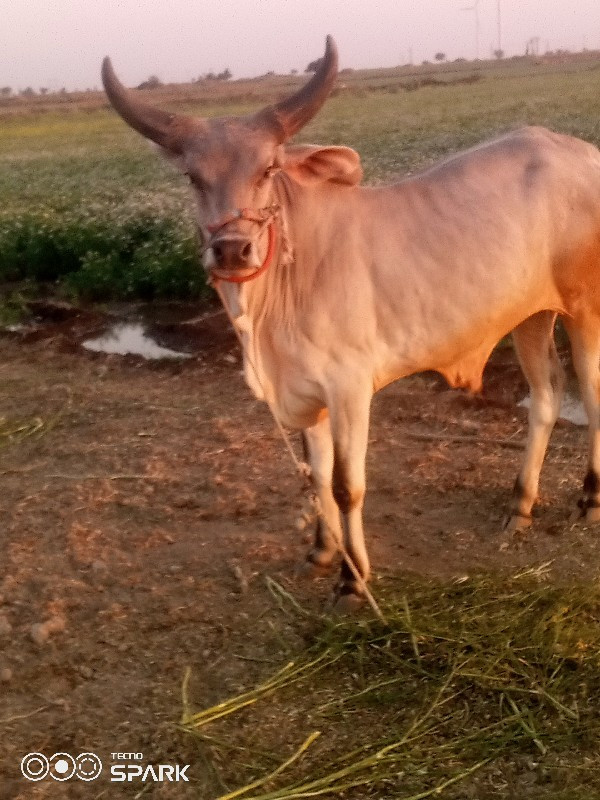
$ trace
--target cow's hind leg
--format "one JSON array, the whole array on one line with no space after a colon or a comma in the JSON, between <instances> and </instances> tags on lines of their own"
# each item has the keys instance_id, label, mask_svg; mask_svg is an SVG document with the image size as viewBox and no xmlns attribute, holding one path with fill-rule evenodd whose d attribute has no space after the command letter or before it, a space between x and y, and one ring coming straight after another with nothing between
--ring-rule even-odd
<instances>
[{"instance_id":1,"label":"cow's hind leg","mask_svg":"<svg viewBox=\"0 0 600 800\"><path fill-rule=\"evenodd\" d=\"M588 522L600 522L600 373L599 369L600 359L600 320L588 316L583 324L579 319L565 319L564 322L570 338L573 364L578 379L581 396L586 412L589 426L588 465L583 484L583 495L580 506Z\"/></svg>"},{"instance_id":2,"label":"cow's hind leg","mask_svg":"<svg viewBox=\"0 0 600 800\"><path fill-rule=\"evenodd\" d=\"M342 563L341 578L337 588L338 608L351 608L363 600L364 594L363 588L370 575L370 565L364 539L362 512L366 485L365 465L368 436L370 403L372 395L371 387L357 380L355 385L342 396L337 396L330 407L331 422L334 450L333 483L333 495L342 515L343 540L346 551L360 577L359 581L345 559Z\"/></svg>"},{"instance_id":3,"label":"cow's hind leg","mask_svg":"<svg viewBox=\"0 0 600 800\"><path fill-rule=\"evenodd\" d=\"M303 431L303 439L307 456L311 466L311 478L317 497L317 519L314 543L307 557L307 564L309 571L318 573L330 567L338 550L338 544L342 539L339 511L332 492L332 481L334 454L329 418L326 417L315 425Z\"/></svg>"},{"instance_id":4,"label":"cow's hind leg","mask_svg":"<svg viewBox=\"0 0 600 800\"><path fill-rule=\"evenodd\" d=\"M530 388L530 401L528 435L524 460L515 483L509 519L507 526L508 530L515 530L526 527L530 524L532 507L537 497L540 473L551 432L558 416L565 385L565 375L557 354L553 333L556 313L545 311L536 314L526 320L513 331L513 338L519 361Z\"/></svg>"}]
</instances>

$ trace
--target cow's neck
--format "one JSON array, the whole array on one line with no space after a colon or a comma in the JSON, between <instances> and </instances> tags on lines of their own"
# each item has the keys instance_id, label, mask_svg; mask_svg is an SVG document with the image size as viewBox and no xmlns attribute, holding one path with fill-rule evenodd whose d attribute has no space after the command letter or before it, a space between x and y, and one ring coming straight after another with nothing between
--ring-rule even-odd
<instances>
[{"instance_id":1,"label":"cow's neck","mask_svg":"<svg viewBox=\"0 0 600 800\"><path fill-rule=\"evenodd\" d=\"M269 394L266 390L262 366L262 360L258 351L255 333L256 325L252 313L248 312L253 308L248 297L251 293L247 284L240 284L220 282L219 287L219 292L226 307L227 312L233 324L240 339L243 353L244 378L257 399L264 400Z\"/></svg>"},{"instance_id":2,"label":"cow's neck","mask_svg":"<svg viewBox=\"0 0 600 800\"><path fill-rule=\"evenodd\" d=\"M315 206L318 200L314 191L302 187L284 174L276 179L274 201L281 209L278 224L278 251L271 266L258 279L241 284L221 283L221 288L236 328L242 340L244 352L244 372L246 381L258 399L272 400L274 396L273 384L276 379L277 364L281 368L281 361L272 350L298 333L304 306L313 302L314 272L320 261L319 244L325 238L317 234L321 216ZM307 244L310 257L306 256Z\"/></svg>"}]
</instances>

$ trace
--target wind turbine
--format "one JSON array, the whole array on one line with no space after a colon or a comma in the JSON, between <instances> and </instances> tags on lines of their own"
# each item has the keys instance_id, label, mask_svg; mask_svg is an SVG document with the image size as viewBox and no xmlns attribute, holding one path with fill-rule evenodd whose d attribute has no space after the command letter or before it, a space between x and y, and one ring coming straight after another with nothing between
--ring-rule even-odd
<instances>
[{"instance_id":1,"label":"wind turbine","mask_svg":"<svg viewBox=\"0 0 600 800\"><path fill-rule=\"evenodd\" d=\"M462 10L465 11L473 11L475 20L475 33L476 55L476 60L479 60L479 17L478 8L480 0L474 0L473 6L463 7Z\"/></svg>"}]
</instances>

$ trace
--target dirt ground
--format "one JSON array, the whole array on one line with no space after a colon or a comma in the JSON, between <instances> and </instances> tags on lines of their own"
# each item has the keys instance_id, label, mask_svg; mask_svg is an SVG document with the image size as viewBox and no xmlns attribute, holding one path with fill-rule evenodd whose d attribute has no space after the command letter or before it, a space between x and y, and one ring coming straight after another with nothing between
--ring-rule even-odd
<instances>
[{"instance_id":1,"label":"dirt ground","mask_svg":"<svg viewBox=\"0 0 600 800\"><path fill-rule=\"evenodd\" d=\"M264 582L268 574L308 608L318 611L328 605L335 576L309 581L297 573L308 547L307 534L297 528L305 494L265 408L252 398L241 377L237 346L222 317L214 317L197 331L194 358L177 362L92 354L81 349L82 330L57 330L40 338L5 334L0 338L0 416L17 423L40 417L40 430L1 444L0 455L0 799L136 797L144 787L109 783L105 773L95 782L25 781L18 764L28 752L96 752L108 768L112 752L143 752L145 763L190 763L190 784L147 785L144 797L208 797L209 782L193 744L175 728L181 714L181 684L186 667L192 667L191 700L201 709L249 686L254 678L282 663L274 642L285 633L285 622ZM373 592L382 576L410 571L444 578L488 570L510 572L548 562L552 578L598 579L600 553L596 531L568 521L576 505L585 468L586 431L564 421L557 425L543 474L541 499L532 528L526 534L506 539L501 527L525 437L526 411L515 404L526 392L510 348L497 352L487 370L483 397L471 397L445 388L442 380L429 374L401 381L376 396L373 406L365 522L374 569Z\"/></svg>"}]
</instances>

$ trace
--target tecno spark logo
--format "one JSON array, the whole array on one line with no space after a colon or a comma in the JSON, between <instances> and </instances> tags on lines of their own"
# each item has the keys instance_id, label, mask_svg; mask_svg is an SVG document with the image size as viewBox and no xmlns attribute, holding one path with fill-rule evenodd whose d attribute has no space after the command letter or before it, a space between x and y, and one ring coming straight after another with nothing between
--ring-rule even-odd
<instances>
[{"instance_id":1,"label":"tecno spark logo","mask_svg":"<svg viewBox=\"0 0 600 800\"><path fill-rule=\"evenodd\" d=\"M143 764L143 753L122 753L111 753L112 761L129 762L112 764L110 770L111 782L131 782L137 780L144 782L150 781L157 782L177 782L181 781L190 782L185 772L189 769L189 765L156 764Z\"/></svg>"},{"instance_id":2,"label":"tecno spark logo","mask_svg":"<svg viewBox=\"0 0 600 800\"><path fill-rule=\"evenodd\" d=\"M74 757L67 753L56 753L49 758L38 752L33 752L26 755L21 762L21 772L28 781L40 781L48 777L61 782L74 778L85 781L93 781L101 775L103 766L101 760L96 754L87 752ZM110 782L131 782L135 781L148 782L190 782L186 774L190 765L156 764L145 764L143 754L139 752L116 752L111 754L112 763L110 767Z\"/></svg>"},{"instance_id":3,"label":"tecno spark logo","mask_svg":"<svg viewBox=\"0 0 600 800\"><path fill-rule=\"evenodd\" d=\"M62 782L74 778L85 781L92 781L99 777L102 771L102 763L99 757L93 753L81 753L76 758L67 753L56 753L49 758L38 752L33 752L26 755L21 762L21 771L24 777L31 781L39 781L49 776L56 781Z\"/></svg>"}]
</instances>

